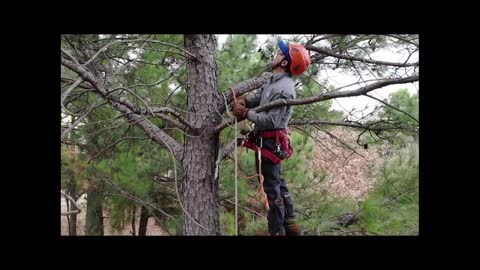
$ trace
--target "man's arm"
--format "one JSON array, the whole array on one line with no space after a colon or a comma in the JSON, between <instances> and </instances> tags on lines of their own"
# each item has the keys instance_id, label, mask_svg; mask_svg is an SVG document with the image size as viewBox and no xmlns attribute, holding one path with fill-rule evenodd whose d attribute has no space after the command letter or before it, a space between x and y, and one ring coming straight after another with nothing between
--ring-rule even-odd
<instances>
[{"instance_id":1,"label":"man's arm","mask_svg":"<svg viewBox=\"0 0 480 270\"><path fill-rule=\"evenodd\" d=\"M251 96L247 96L246 101L246 107L249 108L253 108L257 107L260 103L261 97L264 87L262 87L257 93Z\"/></svg>"},{"instance_id":2,"label":"man's arm","mask_svg":"<svg viewBox=\"0 0 480 270\"><path fill-rule=\"evenodd\" d=\"M248 111L247 115L247 119L253 122L257 126L261 127L263 129L272 129L279 128L281 122L287 110L287 106L282 106L258 113L251 110ZM290 98L283 94L277 94L269 101L273 101L281 98L285 99Z\"/></svg>"}]
</instances>

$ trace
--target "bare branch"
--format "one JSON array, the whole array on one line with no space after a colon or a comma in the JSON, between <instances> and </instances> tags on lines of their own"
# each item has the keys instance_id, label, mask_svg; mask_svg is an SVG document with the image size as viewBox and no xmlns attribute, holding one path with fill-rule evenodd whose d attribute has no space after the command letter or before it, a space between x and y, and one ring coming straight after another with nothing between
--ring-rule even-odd
<instances>
[{"instance_id":1,"label":"bare branch","mask_svg":"<svg viewBox=\"0 0 480 270\"><path fill-rule=\"evenodd\" d=\"M264 218L266 218L266 216L259 213L255 211L241 205L238 205L239 208L243 209L252 213L259 217ZM225 199L222 200L225 201L231 204L236 204L230 200L229 201L226 197Z\"/></svg>"},{"instance_id":2,"label":"bare branch","mask_svg":"<svg viewBox=\"0 0 480 270\"><path fill-rule=\"evenodd\" d=\"M328 34L323 36L321 36L317 38L310 40L312 41L307 42L307 44L311 45L322 40L329 39L334 37L343 36L343 34Z\"/></svg>"},{"instance_id":3,"label":"bare branch","mask_svg":"<svg viewBox=\"0 0 480 270\"><path fill-rule=\"evenodd\" d=\"M303 129L298 127L299 126L295 126L294 128L301 131L302 132L313 140L317 145L321 145L322 146L326 149L336 157L339 158L339 156L333 151L329 148L320 140L314 136L313 136L309 133Z\"/></svg>"},{"instance_id":4,"label":"bare branch","mask_svg":"<svg viewBox=\"0 0 480 270\"><path fill-rule=\"evenodd\" d=\"M325 125L342 126L358 128L365 128L369 127L364 125L347 122L334 122L319 120L291 120L288 125L290 126L294 126L313 125Z\"/></svg>"},{"instance_id":5,"label":"bare branch","mask_svg":"<svg viewBox=\"0 0 480 270\"><path fill-rule=\"evenodd\" d=\"M163 111L172 112L182 123L174 120L163 114L154 112L154 108L148 105L148 104L145 100L129 89L124 87L120 87L113 90L108 93L110 99L115 99L116 97L111 95L114 91L123 89L129 92L133 95L139 100L147 107L143 108L138 107L127 101L120 98L116 99L118 102L125 105L135 113L143 115L149 115L156 116L168 122L182 130L186 130L188 126L189 130L195 130L195 128L178 114L172 110L168 108L157 108L157 111Z\"/></svg>"},{"instance_id":6,"label":"bare branch","mask_svg":"<svg viewBox=\"0 0 480 270\"><path fill-rule=\"evenodd\" d=\"M107 44L104 46L98 51L85 63L82 65L84 66L88 65L91 61L95 59L100 53L106 51L108 47L118 43L129 42L143 42L141 41L155 43L170 46L176 48L184 52L196 60L196 57L192 54L184 49L176 45L165 42L157 41L159 40L139 39L125 39L123 40L116 40Z\"/></svg>"},{"instance_id":7,"label":"bare branch","mask_svg":"<svg viewBox=\"0 0 480 270\"><path fill-rule=\"evenodd\" d=\"M408 116L418 123L420 122L414 117L408 113L393 106L377 98L367 94L364 95L366 96L376 100L389 107L407 115Z\"/></svg>"},{"instance_id":8,"label":"bare branch","mask_svg":"<svg viewBox=\"0 0 480 270\"><path fill-rule=\"evenodd\" d=\"M411 44L418 47L420 45L416 43L411 40L408 40L400 36L392 35L388 35L388 34L385 36L389 36L403 41Z\"/></svg>"},{"instance_id":9,"label":"bare branch","mask_svg":"<svg viewBox=\"0 0 480 270\"><path fill-rule=\"evenodd\" d=\"M61 47L61 52L68 56L75 64L79 64L78 60L70 54L65 50L62 48Z\"/></svg>"},{"instance_id":10,"label":"bare branch","mask_svg":"<svg viewBox=\"0 0 480 270\"><path fill-rule=\"evenodd\" d=\"M76 200L72 198L72 197L61 190L61 194L67 199L71 201L74 205L76 209L77 210L70 211L65 213L61 213L61 215L68 215L76 213L80 213L81 211L80 207L77 204Z\"/></svg>"},{"instance_id":11,"label":"bare branch","mask_svg":"<svg viewBox=\"0 0 480 270\"><path fill-rule=\"evenodd\" d=\"M135 113L132 110L135 106L123 98L112 96L114 95L109 96L109 92L98 82L93 74L87 70L84 66L80 65L61 57L61 64L80 75L83 79L91 83L94 87L102 96L102 97L110 102L114 108L126 116L131 121L142 127L145 132L149 137L167 147L167 148L171 147L176 159L180 160L183 155L183 147L174 139L143 116Z\"/></svg>"},{"instance_id":12,"label":"bare branch","mask_svg":"<svg viewBox=\"0 0 480 270\"><path fill-rule=\"evenodd\" d=\"M61 98L61 100L62 106L66 98L72 90L76 87L81 83L83 82L83 80L80 76L62 95Z\"/></svg>"},{"instance_id":13,"label":"bare branch","mask_svg":"<svg viewBox=\"0 0 480 270\"><path fill-rule=\"evenodd\" d=\"M80 83L77 87L88 90L92 90L93 89L92 86L85 83ZM61 78L61 82L68 84L71 84L75 82L75 80L68 78Z\"/></svg>"},{"instance_id":14,"label":"bare branch","mask_svg":"<svg viewBox=\"0 0 480 270\"><path fill-rule=\"evenodd\" d=\"M83 114L72 124L61 134L61 140L62 140L71 132L73 128L80 124L83 120L90 112L96 105L97 103L100 99L100 97L98 97Z\"/></svg>"},{"instance_id":15,"label":"bare branch","mask_svg":"<svg viewBox=\"0 0 480 270\"><path fill-rule=\"evenodd\" d=\"M382 80L354 90L344 91L334 91L321 94L317 96L300 99L292 99L288 100L284 99L280 99L270 103L251 109L255 111L255 112L259 112L271 109L276 107L287 106L294 106L298 105L309 104L317 102L336 98L349 97L363 95L371 91L388 85L408 83L416 81L420 78L416 74L415 76L403 78Z\"/></svg>"},{"instance_id":16,"label":"bare branch","mask_svg":"<svg viewBox=\"0 0 480 270\"><path fill-rule=\"evenodd\" d=\"M321 48L309 45L305 45L305 48L308 50L317 52L326 55L334 57L339 59L343 59L355 61L359 61L364 63L368 63L381 65L394 66L401 67L418 66L420 62L410 63L401 63L382 61L365 59L357 57L351 56L347 56L339 54L325 48Z\"/></svg>"},{"instance_id":17,"label":"bare branch","mask_svg":"<svg viewBox=\"0 0 480 270\"><path fill-rule=\"evenodd\" d=\"M218 125L214 128L214 133L218 133L222 130L228 126L230 126L234 124L235 122L235 118L231 117L233 118L229 118L225 121L224 121Z\"/></svg>"},{"instance_id":18,"label":"bare branch","mask_svg":"<svg viewBox=\"0 0 480 270\"><path fill-rule=\"evenodd\" d=\"M61 107L67 112L72 115L82 115L80 114L76 114L71 112L65 108L64 104L65 100L71 91L81 83L83 82L83 80L80 76L62 95L61 98Z\"/></svg>"},{"instance_id":19,"label":"bare branch","mask_svg":"<svg viewBox=\"0 0 480 270\"><path fill-rule=\"evenodd\" d=\"M363 124L351 122L333 122L321 120L291 120L288 125L295 127L306 125L325 125L342 126L361 129L369 130L373 131L386 130L396 130L401 129L410 130L404 127L397 126L393 123L387 122L382 120L366 124ZM381 126L379 125L383 123L388 124L392 126L385 125Z\"/></svg>"},{"instance_id":20,"label":"bare branch","mask_svg":"<svg viewBox=\"0 0 480 270\"><path fill-rule=\"evenodd\" d=\"M144 140L148 138L134 137L124 137L109 145L104 148L97 154L88 161L89 164L92 160L93 160L97 158L107 150L112 147L121 142L127 140L133 140L135 139L140 140Z\"/></svg>"},{"instance_id":21,"label":"bare branch","mask_svg":"<svg viewBox=\"0 0 480 270\"><path fill-rule=\"evenodd\" d=\"M114 183L106 178L101 179L106 182L110 185L115 189L121 193L121 195L129 199L147 207L153 208L153 209L157 210L166 216L171 219L175 219L170 215L161 209L157 207L152 204L147 202L142 199L132 195L128 192L124 190L118 185Z\"/></svg>"}]
</instances>

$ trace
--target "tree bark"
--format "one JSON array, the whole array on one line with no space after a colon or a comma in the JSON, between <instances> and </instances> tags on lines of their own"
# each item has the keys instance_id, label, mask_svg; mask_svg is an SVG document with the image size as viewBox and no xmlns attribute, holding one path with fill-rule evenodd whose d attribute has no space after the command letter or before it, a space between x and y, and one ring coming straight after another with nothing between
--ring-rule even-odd
<instances>
[{"instance_id":1,"label":"tree bark","mask_svg":"<svg viewBox=\"0 0 480 270\"><path fill-rule=\"evenodd\" d=\"M218 68L216 62L216 50L217 42L214 35L185 35L185 49L194 55L197 60L189 57L187 61L188 79L188 120L201 135L197 137L186 136L184 152L182 163L183 174L182 181L182 199L186 213L184 213L184 235L216 235L220 234L218 193L218 179L215 179L215 164L219 148L219 135L213 132L214 127L222 120L216 110L216 105L219 101L220 95L217 90L217 82Z\"/></svg>"},{"instance_id":2,"label":"tree bark","mask_svg":"<svg viewBox=\"0 0 480 270\"><path fill-rule=\"evenodd\" d=\"M132 210L131 225L131 230L132 230L131 232L134 237L136 234L136 206L134 206Z\"/></svg>"},{"instance_id":3,"label":"tree bark","mask_svg":"<svg viewBox=\"0 0 480 270\"><path fill-rule=\"evenodd\" d=\"M141 206L141 212L138 231L138 236L146 236L148 222L149 216L148 210L145 206Z\"/></svg>"},{"instance_id":4,"label":"tree bark","mask_svg":"<svg viewBox=\"0 0 480 270\"><path fill-rule=\"evenodd\" d=\"M103 195L96 186L90 186L87 192L87 207L86 218L85 231L85 235L97 235L102 236L104 235L103 216L103 211L102 207L103 203Z\"/></svg>"},{"instance_id":5,"label":"tree bark","mask_svg":"<svg viewBox=\"0 0 480 270\"><path fill-rule=\"evenodd\" d=\"M69 236L76 236L76 231L77 225L76 227L77 219L77 213L71 213L69 216ZM68 183L68 187L67 194L69 194L72 198L76 199L77 195L75 179L73 176ZM73 211L77 210L77 208L74 203L70 203L69 199L67 202L70 206L68 211Z\"/></svg>"}]
</instances>

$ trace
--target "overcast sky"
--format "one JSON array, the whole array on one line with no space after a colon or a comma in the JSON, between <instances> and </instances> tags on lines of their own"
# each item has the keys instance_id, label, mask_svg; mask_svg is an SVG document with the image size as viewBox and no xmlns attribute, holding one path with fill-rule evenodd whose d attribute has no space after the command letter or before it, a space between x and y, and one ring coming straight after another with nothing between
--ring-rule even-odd
<instances>
[{"instance_id":1,"label":"overcast sky","mask_svg":"<svg viewBox=\"0 0 480 270\"><path fill-rule=\"evenodd\" d=\"M350 97L336 99L333 103L333 109L345 111L345 110L349 111L353 109L361 110L367 106L372 109L380 102L367 97L360 96L358 97ZM321 78L328 78L328 81L334 86L339 87L353 83L357 81L359 77L346 74L340 69L333 70L329 69L328 72L322 71L319 73ZM391 85L369 92L369 94L382 100L388 97L389 94L401 88L406 88L412 94L417 93L418 89L418 82L413 83ZM375 53L371 54L372 59L377 60L393 62L401 62L406 60L408 56L407 54L399 53L387 50L377 50ZM257 45L264 43L270 35L257 35ZM225 42L228 35L217 35L219 45ZM418 52L409 59L409 62L414 62L418 61ZM358 84L351 87L347 87L341 90L351 90L360 87ZM288 40L290 35L279 35L284 39ZM369 79L373 79L373 77L364 77L365 80ZM359 116L361 115L357 114L355 115Z\"/></svg>"}]
</instances>

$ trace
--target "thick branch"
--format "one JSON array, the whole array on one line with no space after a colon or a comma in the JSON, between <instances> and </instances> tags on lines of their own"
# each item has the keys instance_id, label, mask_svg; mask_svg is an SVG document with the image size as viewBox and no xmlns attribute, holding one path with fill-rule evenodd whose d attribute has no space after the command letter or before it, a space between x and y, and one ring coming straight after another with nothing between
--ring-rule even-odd
<instances>
[{"instance_id":1,"label":"thick branch","mask_svg":"<svg viewBox=\"0 0 480 270\"><path fill-rule=\"evenodd\" d=\"M187 131L187 127L194 132L195 129L190 123L183 118L171 108L158 108L149 106L145 100L136 94L131 90L127 88L121 87L108 92L107 98L122 104L129 108L133 113L144 115L149 115L156 116L164 120L169 122L176 127L182 130ZM124 98L117 96L112 95L113 91L117 90L121 90L121 89L125 90L132 94L138 99L145 104L146 107L144 108L139 107L133 104L129 101ZM178 122L161 113L155 113L155 111L159 112L160 111L167 112L171 113L179 119L183 124Z\"/></svg>"},{"instance_id":2,"label":"thick branch","mask_svg":"<svg viewBox=\"0 0 480 270\"><path fill-rule=\"evenodd\" d=\"M63 108L63 106L64 102L67 97L71 91L81 83L83 82L83 80L80 76L79 78L77 78L69 88L63 93L61 97L61 102Z\"/></svg>"},{"instance_id":3,"label":"thick branch","mask_svg":"<svg viewBox=\"0 0 480 270\"><path fill-rule=\"evenodd\" d=\"M261 76L254 78L246 80L233 87L237 94L237 96L240 96L246 93L259 88L263 86L263 85L267 83L272 73L268 72L266 72ZM231 91L228 91L224 93L224 94L227 100L227 104L231 102L233 99ZM225 109L224 99L221 99L221 104L219 104L218 111L221 113L225 112L226 107Z\"/></svg>"},{"instance_id":4,"label":"thick branch","mask_svg":"<svg viewBox=\"0 0 480 270\"><path fill-rule=\"evenodd\" d=\"M228 126L230 126L234 124L235 122L235 118L231 117L233 118L230 118L225 121L224 121L218 125L214 128L214 133L218 133L222 130Z\"/></svg>"},{"instance_id":5,"label":"thick branch","mask_svg":"<svg viewBox=\"0 0 480 270\"><path fill-rule=\"evenodd\" d=\"M235 139L233 139L224 146L220 151L219 161L224 159L234 150L236 142ZM238 136L239 139L245 139L246 137L244 135L240 134Z\"/></svg>"},{"instance_id":6,"label":"thick branch","mask_svg":"<svg viewBox=\"0 0 480 270\"><path fill-rule=\"evenodd\" d=\"M70 211L65 213L61 213L61 215L69 215L75 213L80 213L81 211L80 207L77 204L76 200L72 198L72 197L61 190L61 194L67 199L69 200L75 205L76 209L77 210Z\"/></svg>"},{"instance_id":7,"label":"thick branch","mask_svg":"<svg viewBox=\"0 0 480 270\"><path fill-rule=\"evenodd\" d=\"M280 99L270 103L251 109L255 111L255 112L259 112L271 109L276 107L287 106L289 105L292 106L315 103L321 101L337 98L358 96L363 95L367 93L376 89L381 88L388 85L397 84L409 83L414 82L419 80L418 75L410 77L384 80L353 90L345 91L334 91L321 94L317 96L299 99L292 99L288 100L284 99Z\"/></svg>"},{"instance_id":8,"label":"thick branch","mask_svg":"<svg viewBox=\"0 0 480 270\"><path fill-rule=\"evenodd\" d=\"M352 122L333 122L321 120L292 120L289 122L289 126L293 126L314 125L325 125L342 126L362 129L374 131L383 130L387 130L402 129L409 130L405 127L401 127L397 126L393 123L386 122L382 120L381 121L364 124ZM385 125L380 126L381 123L389 124L392 126L383 126Z\"/></svg>"},{"instance_id":9,"label":"thick branch","mask_svg":"<svg viewBox=\"0 0 480 270\"><path fill-rule=\"evenodd\" d=\"M76 87L89 90L93 89L91 85L85 83L81 83ZM62 83L71 84L75 82L75 80L68 78L61 78L61 81Z\"/></svg>"},{"instance_id":10,"label":"thick branch","mask_svg":"<svg viewBox=\"0 0 480 270\"><path fill-rule=\"evenodd\" d=\"M321 101L337 98L358 96L360 95L364 95L369 92L382 87L389 85L396 84L409 83L420 80L417 74L416 76L394 79L389 79L377 82L354 90L344 91L333 91L321 94L317 96L299 99L280 99L258 107L250 109L257 112L265 111L276 107L287 106L292 106L308 104L315 103ZM234 122L233 117L215 127L215 132L219 132L230 124Z\"/></svg>"},{"instance_id":11,"label":"thick branch","mask_svg":"<svg viewBox=\"0 0 480 270\"><path fill-rule=\"evenodd\" d=\"M310 45L305 45L305 48L308 50L317 52L326 55L341 59L343 59L355 61L359 61L365 63L376 64L381 65L394 66L401 67L418 66L420 62L410 63L400 63L383 61L366 59L361 58L352 56L348 56L339 54L324 48L317 47Z\"/></svg>"},{"instance_id":12,"label":"thick branch","mask_svg":"<svg viewBox=\"0 0 480 270\"><path fill-rule=\"evenodd\" d=\"M184 125L191 130L194 131L195 129L193 126L174 109L169 107L151 107L152 111L155 113L159 113L164 114L168 113L174 116ZM142 110L142 108L139 109Z\"/></svg>"}]
</instances>

